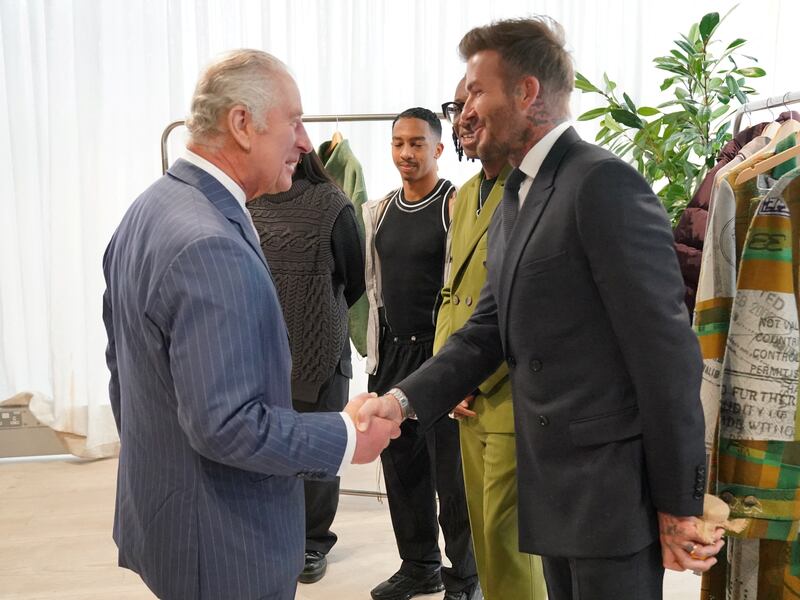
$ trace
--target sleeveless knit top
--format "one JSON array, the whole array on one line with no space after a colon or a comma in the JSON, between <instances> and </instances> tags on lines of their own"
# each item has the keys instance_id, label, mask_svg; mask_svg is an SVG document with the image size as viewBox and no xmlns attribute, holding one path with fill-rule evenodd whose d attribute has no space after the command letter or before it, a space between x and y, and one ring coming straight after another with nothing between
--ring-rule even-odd
<instances>
[{"instance_id":1,"label":"sleeveless knit top","mask_svg":"<svg viewBox=\"0 0 800 600\"><path fill-rule=\"evenodd\" d=\"M344 345L347 341L347 305L343 292L335 293L332 278L334 267L331 239L334 224L341 211L349 204L349 200L339 188L330 183L314 184L302 179L294 182L290 191L258 197L247 204L260 238L261 246L272 273L289 334L292 359L292 399L308 402L317 402L320 386L332 375L341 357Z\"/></svg>"}]
</instances>

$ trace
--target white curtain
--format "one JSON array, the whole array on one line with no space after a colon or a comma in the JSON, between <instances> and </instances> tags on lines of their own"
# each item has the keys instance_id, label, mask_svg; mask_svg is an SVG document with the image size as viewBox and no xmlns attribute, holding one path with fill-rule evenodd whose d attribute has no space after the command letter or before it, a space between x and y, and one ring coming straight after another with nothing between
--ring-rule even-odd
<instances>
[{"instance_id":1,"label":"white curtain","mask_svg":"<svg viewBox=\"0 0 800 600\"><path fill-rule=\"evenodd\" d=\"M452 93L465 68L456 51L458 40L469 28L499 18L546 13L563 23L579 70L595 81L606 71L637 101L650 100L662 75L652 67L651 58L668 50L671 40L709 10L724 12L734 3L699 0L657 3L629 0L540 0L497 2L482 0L288 0L0 0L0 400L22 393L33 393L31 408L40 420L69 435L73 453L94 457L114 454L118 442L108 400L101 307L103 250L121 216L137 194L161 174L158 140L166 123L183 118L198 71L214 54L236 47L259 47L283 59L296 74L307 114L398 112L416 104L436 110ZM794 53L800 8L792 1L744 0L720 32L725 39L748 38L747 53L760 57L770 76L757 84L764 96L800 89ZM389 124L339 124L363 164L372 197L399 185L389 154ZM457 164L446 131L440 173L459 184L477 169L474 164ZM336 125L309 127L316 144L329 137ZM574 96L574 115L593 106L594 98ZM171 138L172 159L180 145L180 132ZM363 377L352 385L353 392L366 387ZM591 137L594 126L581 125L580 131Z\"/></svg>"}]
</instances>

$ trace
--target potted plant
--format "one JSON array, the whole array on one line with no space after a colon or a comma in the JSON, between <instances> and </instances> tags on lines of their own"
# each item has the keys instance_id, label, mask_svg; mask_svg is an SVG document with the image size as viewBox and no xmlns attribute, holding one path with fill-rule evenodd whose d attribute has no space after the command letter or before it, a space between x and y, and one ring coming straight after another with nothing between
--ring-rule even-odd
<instances>
[{"instance_id":1,"label":"potted plant","mask_svg":"<svg viewBox=\"0 0 800 600\"><path fill-rule=\"evenodd\" d=\"M586 93L598 94L604 99L604 105L585 112L578 117L579 121L601 119L596 141L635 166L653 187L675 224L706 173L714 165L719 151L732 138L729 132L731 115L755 93L746 80L766 75L762 68L752 65L757 59L739 53L747 40L738 38L723 46L714 36L719 26L730 12L722 18L713 11L691 26L687 35L682 34L668 54L654 58L655 67L669 74L660 86L661 92L671 93L670 99L655 106L638 105L604 73L602 86L595 85L580 73L576 73L576 87ZM747 66L741 66L742 59L749 61Z\"/></svg>"}]
</instances>

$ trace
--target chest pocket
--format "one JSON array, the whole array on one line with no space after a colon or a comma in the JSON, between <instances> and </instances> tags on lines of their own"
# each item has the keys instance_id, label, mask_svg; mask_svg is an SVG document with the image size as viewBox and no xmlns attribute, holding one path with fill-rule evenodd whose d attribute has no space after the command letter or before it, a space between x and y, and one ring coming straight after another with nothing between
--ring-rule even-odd
<instances>
[{"instance_id":1,"label":"chest pocket","mask_svg":"<svg viewBox=\"0 0 800 600\"><path fill-rule=\"evenodd\" d=\"M537 255L523 258L519 265L518 272L520 276L530 277L556 269L565 268L569 263L570 258L567 251L565 250L545 256Z\"/></svg>"}]
</instances>

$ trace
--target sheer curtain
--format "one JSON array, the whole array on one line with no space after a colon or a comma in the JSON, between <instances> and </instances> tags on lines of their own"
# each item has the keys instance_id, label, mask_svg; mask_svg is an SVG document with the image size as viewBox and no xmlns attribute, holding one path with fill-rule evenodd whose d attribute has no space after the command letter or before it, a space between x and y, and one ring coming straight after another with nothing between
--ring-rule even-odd
<instances>
[{"instance_id":1,"label":"sheer curtain","mask_svg":"<svg viewBox=\"0 0 800 600\"><path fill-rule=\"evenodd\" d=\"M732 2L678 1L657 4L628 0L539 0L493 3L482 0L383 0L50 0L1 0L0 5L0 305L0 399L28 394L36 417L66 435L73 453L94 458L114 454L118 441L108 401L101 308L103 250L121 216L137 194L160 175L159 138L166 123L184 116L198 71L214 54L236 47L257 47L275 54L289 65L298 80L307 114L398 112L415 104L435 109L450 97L465 68L456 53L457 42L469 28L499 18L537 13L550 14L563 24L579 70L596 80L607 70L636 99L651 98L660 76L649 59L665 51L673 38L709 10L727 11ZM723 28L724 37L751 39L748 53L760 57L770 76L757 84L764 95L776 95L800 86L791 79L798 9L791 1L744 1ZM388 123L339 125L363 163L372 197L399 185L388 151ZM446 132L440 173L459 184L477 168L473 164L457 164ZM331 134L335 126L311 126L311 136L318 145ZM591 108L592 99L575 95L573 114ZM365 380L358 378L351 391L363 390ZM172 139L173 155L180 143L180 133ZM581 132L591 137L592 126L581 125Z\"/></svg>"}]
</instances>

